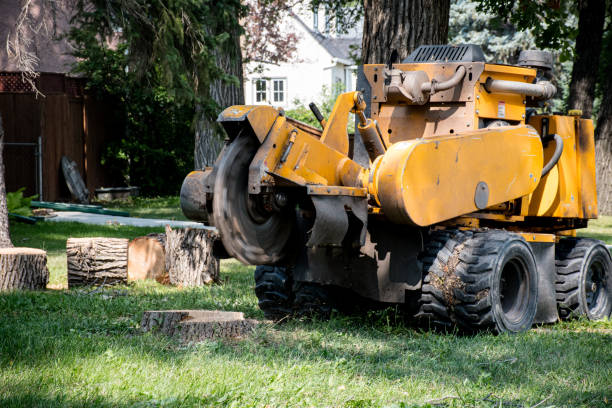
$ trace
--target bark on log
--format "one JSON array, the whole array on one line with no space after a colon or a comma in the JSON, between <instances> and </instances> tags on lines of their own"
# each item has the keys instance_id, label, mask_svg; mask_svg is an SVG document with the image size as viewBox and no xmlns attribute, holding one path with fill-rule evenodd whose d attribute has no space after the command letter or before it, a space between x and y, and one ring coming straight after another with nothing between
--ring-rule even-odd
<instances>
[{"instance_id":1,"label":"bark on log","mask_svg":"<svg viewBox=\"0 0 612 408\"><path fill-rule=\"evenodd\" d=\"M128 256L127 275L128 281L150 279L154 279L161 283L169 283L168 276L165 266L165 234L150 234L144 237L138 237L129 242L128 249Z\"/></svg>"},{"instance_id":2,"label":"bark on log","mask_svg":"<svg viewBox=\"0 0 612 408\"><path fill-rule=\"evenodd\" d=\"M141 327L143 331L158 331L170 336L175 336L184 342L195 342L207 339L226 337L240 337L249 333L259 322L252 319L244 319L243 313L237 312L214 311L200 310L169 310L167 311L145 311L141 323Z\"/></svg>"},{"instance_id":3,"label":"bark on log","mask_svg":"<svg viewBox=\"0 0 612 408\"><path fill-rule=\"evenodd\" d=\"M169 226L166 226L166 242L165 246L166 260L166 266L171 284L181 286L199 286L212 283L219 280L219 259L213 255L213 247L214 243L218 238L218 234L215 229L210 228L204 229L193 229L189 228L172 230Z\"/></svg>"},{"instance_id":4,"label":"bark on log","mask_svg":"<svg viewBox=\"0 0 612 408\"><path fill-rule=\"evenodd\" d=\"M69 238L66 243L68 278L68 283L69 287L84 285L96 285L126 283L127 279L128 245L128 239L118 238Z\"/></svg>"},{"instance_id":5,"label":"bark on log","mask_svg":"<svg viewBox=\"0 0 612 408\"><path fill-rule=\"evenodd\" d=\"M32 248L14 248L0 248L0 290L31 289L45 289L48 282L49 274L47 266L47 256L46 251Z\"/></svg>"},{"instance_id":6,"label":"bark on log","mask_svg":"<svg viewBox=\"0 0 612 408\"><path fill-rule=\"evenodd\" d=\"M0 247L13 247L13 245L10 237L6 191L5 168L3 156L4 138L4 130L2 117L0 114Z\"/></svg>"}]
</instances>

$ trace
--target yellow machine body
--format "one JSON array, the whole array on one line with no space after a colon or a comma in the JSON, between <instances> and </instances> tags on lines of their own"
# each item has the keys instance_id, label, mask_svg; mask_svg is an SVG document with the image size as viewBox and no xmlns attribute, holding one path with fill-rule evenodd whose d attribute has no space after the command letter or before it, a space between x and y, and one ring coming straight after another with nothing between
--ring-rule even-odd
<instances>
[{"instance_id":1,"label":"yellow machine body","mask_svg":"<svg viewBox=\"0 0 612 408\"><path fill-rule=\"evenodd\" d=\"M573 116L565 116L551 115L549 119L549 132L559 134L563 139L565 147L557 165L540 182L537 189L528 197L524 198L524 204L521 210L521 215L549 217L591 219L598 217L595 170L595 151L593 122L589 119L583 119ZM540 133L543 116L533 116L529 123ZM552 155L555 147L551 144L544 149L544 159L548 160Z\"/></svg>"},{"instance_id":2,"label":"yellow machine body","mask_svg":"<svg viewBox=\"0 0 612 408\"><path fill-rule=\"evenodd\" d=\"M214 225L218 228L226 254L248 264L259 265L255 273L256 292L266 316L325 303L312 298L325 287L341 288L375 301L416 305L420 318L478 329L518 332L537 322L552 322L580 308L596 318L612 312L612 260L603 242L576 239L576 231L598 216L593 122L574 113L566 115L535 112L557 91L550 81L551 63L542 51L527 51L520 66L488 64L477 45L441 46L420 46L403 63L366 65L359 69L358 91L340 94L327 119L311 105L321 130L288 117L282 109L269 106L231 106L217 118L230 136L214 166L188 175L181 190L181 204L187 217ZM351 136L346 128L354 113L357 133ZM577 259L585 265L575 271Z\"/></svg>"},{"instance_id":3,"label":"yellow machine body","mask_svg":"<svg viewBox=\"0 0 612 408\"><path fill-rule=\"evenodd\" d=\"M364 72L371 85L371 117L377 120L386 152L366 167L349 158L349 137L346 130L349 113L355 111L359 92L349 92L339 96L323 131L295 121L268 106L232 106L220 115L221 122L245 118L262 144L250 166L248 191L258 194L263 186L286 185L336 187L328 195L370 195L370 209L397 223L428 226L477 212L499 214L502 207L505 215L585 219L597 217L593 128L592 121L571 116L549 116L549 132L562 135L565 147L558 163L545 177L541 178L542 168L554 152L554 143L543 146L540 135L542 116L535 116L525 125L525 96L505 93L491 93L484 88L488 78L529 83L535 79L535 69L478 63L467 64L467 71L462 86L432 95L428 105L388 103L384 95L383 65L365 65ZM422 70L433 78L451 73L461 64L397 64L394 68L405 70ZM502 120L513 125L481 128L483 120ZM476 200L478 194L486 196L481 203ZM319 195L328 191L319 189ZM517 210L510 214L508 208Z\"/></svg>"}]
</instances>

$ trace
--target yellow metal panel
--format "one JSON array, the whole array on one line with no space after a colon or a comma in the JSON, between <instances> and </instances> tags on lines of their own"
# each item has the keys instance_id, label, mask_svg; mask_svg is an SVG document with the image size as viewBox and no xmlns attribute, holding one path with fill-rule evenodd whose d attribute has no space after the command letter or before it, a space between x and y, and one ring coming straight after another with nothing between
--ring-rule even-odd
<instances>
[{"instance_id":1,"label":"yellow metal panel","mask_svg":"<svg viewBox=\"0 0 612 408\"><path fill-rule=\"evenodd\" d=\"M522 215L559 217L566 218L597 218L597 204L595 174L595 152L592 120L582 119L572 116L564 116L554 115L549 117L549 134L558 134L562 137L564 144L563 152L558 163L529 198L529 208L526 214L523 210ZM549 160L555 150L555 142L550 142L544 151L545 163ZM542 120L543 116L534 116L529 123L541 132Z\"/></svg>"},{"instance_id":2,"label":"yellow metal panel","mask_svg":"<svg viewBox=\"0 0 612 408\"><path fill-rule=\"evenodd\" d=\"M479 83L474 87L476 116L482 118L507 120L523 122L525 117L525 99L524 95L505 93L490 93L484 88L484 84L489 77L495 79L530 83L535 79L536 69L490 64L485 64L485 69L480 78Z\"/></svg>"},{"instance_id":3,"label":"yellow metal panel","mask_svg":"<svg viewBox=\"0 0 612 408\"><path fill-rule=\"evenodd\" d=\"M556 166L558 174L558 188L554 188L554 180L545 179L530 198L529 213L523 215L574 218L582 218L583 214L581 206L580 187L580 177L578 167L578 160L574 117L553 115L548 117L549 121L549 134L559 134L563 140L564 145L563 152ZM550 141L545 149L545 163L549 160L555 149L555 143ZM541 133L542 116L536 116L529 122ZM553 206L547 206L544 202L553 199Z\"/></svg>"},{"instance_id":4,"label":"yellow metal panel","mask_svg":"<svg viewBox=\"0 0 612 408\"><path fill-rule=\"evenodd\" d=\"M523 232L519 232L519 236L520 235L528 242L536 242L553 243L557 240L555 234L537 233Z\"/></svg>"},{"instance_id":5,"label":"yellow metal panel","mask_svg":"<svg viewBox=\"0 0 612 408\"><path fill-rule=\"evenodd\" d=\"M520 67L507 65L491 64L485 64L485 71L496 75L496 79L515 80L521 80L517 77L522 77L522 80L526 82L531 82L535 79L536 75L536 70L532 68ZM501 77L505 75L509 77Z\"/></svg>"},{"instance_id":6,"label":"yellow metal panel","mask_svg":"<svg viewBox=\"0 0 612 408\"><path fill-rule=\"evenodd\" d=\"M237 105L226 108L219 116L217 120L219 122L237 122L247 119L259 141L263 142L269 130L276 119L279 115L279 111L271 106L247 105Z\"/></svg>"},{"instance_id":7,"label":"yellow metal panel","mask_svg":"<svg viewBox=\"0 0 612 408\"><path fill-rule=\"evenodd\" d=\"M328 186L338 186L361 187L361 178L367 179L366 170L333 148L322 142L322 140L294 126L283 117L279 117L270 130L264 142L256 154L249 168L249 191L254 193L259 192L258 187L259 183L266 184L274 183L272 176L300 185L318 184Z\"/></svg>"},{"instance_id":8,"label":"yellow metal panel","mask_svg":"<svg viewBox=\"0 0 612 408\"><path fill-rule=\"evenodd\" d=\"M578 169L580 177L580 195L583 217L593 219L598 217L598 209L596 183L594 129L592 119L577 119L577 131Z\"/></svg>"},{"instance_id":9,"label":"yellow metal panel","mask_svg":"<svg viewBox=\"0 0 612 408\"><path fill-rule=\"evenodd\" d=\"M423 226L430 225L479 210L475 203L475 193L478 182L485 182L489 190L487 206L498 204L529 194L536 188L543 165L542 146L538 134L526 125L494 129L482 129L459 135L399 142L392 146L384 156L376 174L377 198L388 218L399 223L411 223Z\"/></svg>"},{"instance_id":10,"label":"yellow metal panel","mask_svg":"<svg viewBox=\"0 0 612 408\"><path fill-rule=\"evenodd\" d=\"M344 155L348 155L349 149L349 140L347 130L349 115L354 106L358 92L350 92L339 95L337 98L324 130L321 136L321 141L334 149Z\"/></svg>"},{"instance_id":11,"label":"yellow metal panel","mask_svg":"<svg viewBox=\"0 0 612 408\"><path fill-rule=\"evenodd\" d=\"M475 101L476 116L482 118L506 120L507 121L523 121L525 116L525 104L522 102L526 99L522 95L512 94L490 93L485 90L483 84L479 84L475 87L476 103Z\"/></svg>"},{"instance_id":12,"label":"yellow metal panel","mask_svg":"<svg viewBox=\"0 0 612 408\"><path fill-rule=\"evenodd\" d=\"M528 213L530 215L545 216L548 214L552 214L557 207L560 199L559 190L559 171L557 166L555 165L547 175L543 177L538 187L537 188L528 199L529 204ZM544 149L544 160L545 164L549 160L552 153L551 148Z\"/></svg>"}]
</instances>

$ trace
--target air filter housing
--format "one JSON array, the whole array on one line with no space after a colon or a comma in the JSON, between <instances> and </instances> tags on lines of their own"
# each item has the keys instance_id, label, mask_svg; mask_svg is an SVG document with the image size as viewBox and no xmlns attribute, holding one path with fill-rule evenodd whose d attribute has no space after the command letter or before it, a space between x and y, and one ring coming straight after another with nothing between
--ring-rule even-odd
<instances>
[{"instance_id":1,"label":"air filter housing","mask_svg":"<svg viewBox=\"0 0 612 408\"><path fill-rule=\"evenodd\" d=\"M402 63L433 63L456 62L486 62L484 55L480 46L473 44L464 44L462 45L426 45L420 46L409 55Z\"/></svg>"}]
</instances>

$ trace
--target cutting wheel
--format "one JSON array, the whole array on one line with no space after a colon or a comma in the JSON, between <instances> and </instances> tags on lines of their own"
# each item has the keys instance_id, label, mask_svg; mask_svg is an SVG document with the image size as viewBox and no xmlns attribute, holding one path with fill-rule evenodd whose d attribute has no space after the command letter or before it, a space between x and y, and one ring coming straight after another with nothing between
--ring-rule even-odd
<instances>
[{"instance_id":1,"label":"cutting wheel","mask_svg":"<svg viewBox=\"0 0 612 408\"><path fill-rule=\"evenodd\" d=\"M291 233L294 218L291 205L287 205L283 211L265 211L260 204L261 196L248 194L248 174L249 166L259 146L258 141L249 135L241 134L230 144L217 165L213 201L214 222L219 231L224 245L229 254L244 263L257 265L277 263L284 255L287 242Z\"/></svg>"}]
</instances>

